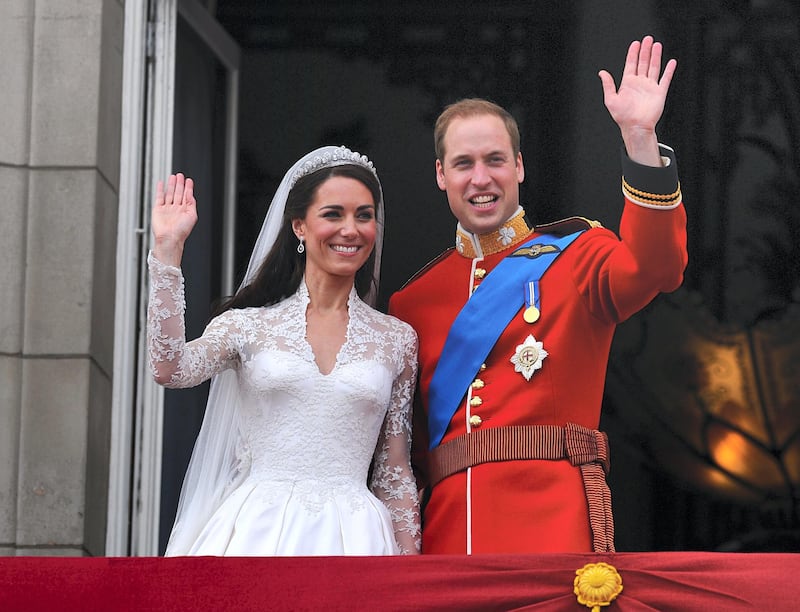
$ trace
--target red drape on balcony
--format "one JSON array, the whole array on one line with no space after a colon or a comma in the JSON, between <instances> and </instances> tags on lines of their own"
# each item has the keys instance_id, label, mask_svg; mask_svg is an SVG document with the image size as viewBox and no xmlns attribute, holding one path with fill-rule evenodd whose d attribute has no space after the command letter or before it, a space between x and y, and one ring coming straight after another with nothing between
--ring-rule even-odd
<instances>
[{"instance_id":1,"label":"red drape on balcony","mask_svg":"<svg viewBox=\"0 0 800 612\"><path fill-rule=\"evenodd\" d=\"M778 553L667 553L570 554L388 557L245 558L106 558L0 557L0 611L19 610L429 610L490 611L495 610L576 611L589 609L578 603L572 587L577 571L589 563L605 562L615 567L622 579L623 590L605 611L765 610L800 610L800 554Z\"/></svg>"}]
</instances>

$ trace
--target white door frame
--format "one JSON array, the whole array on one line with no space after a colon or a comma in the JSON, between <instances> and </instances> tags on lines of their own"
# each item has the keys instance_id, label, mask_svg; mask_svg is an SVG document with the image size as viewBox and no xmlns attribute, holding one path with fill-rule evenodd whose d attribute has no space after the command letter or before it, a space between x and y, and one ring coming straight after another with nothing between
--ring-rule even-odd
<instances>
[{"instance_id":1,"label":"white door frame","mask_svg":"<svg viewBox=\"0 0 800 612\"><path fill-rule=\"evenodd\" d=\"M179 14L207 45L227 71L226 90L227 101L223 238L223 294L231 294L233 286L238 132L238 98L240 54L237 44L196 0L151 0L125 2L120 183L115 308L115 336L106 548L106 556L148 556L157 554L158 549L163 423L163 389L154 383L147 366L145 341L147 292L146 255L151 242L149 212L156 177L167 177L172 167L176 33Z\"/></svg>"}]
</instances>

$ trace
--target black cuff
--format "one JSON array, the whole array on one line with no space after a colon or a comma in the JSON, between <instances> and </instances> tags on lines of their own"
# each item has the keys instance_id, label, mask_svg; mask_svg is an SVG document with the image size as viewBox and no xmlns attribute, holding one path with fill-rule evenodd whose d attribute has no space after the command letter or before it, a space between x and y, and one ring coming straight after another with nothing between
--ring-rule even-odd
<instances>
[{"instance_id":1,"label":"black cuff","mask_svg":"<svg viewBox=\"0 0 800 612\"><path fill-rule=\"evenodd\" d=\"M658 167L646 166L633 161L629 158L623 145L621 152L623 179L630 186L638 191L647 192L651 194L668 195L679 191L679 185L677 165L674 151L669 147L659 143L659 154L670 159L669 166Z\"/></svg>"}]
</instances>

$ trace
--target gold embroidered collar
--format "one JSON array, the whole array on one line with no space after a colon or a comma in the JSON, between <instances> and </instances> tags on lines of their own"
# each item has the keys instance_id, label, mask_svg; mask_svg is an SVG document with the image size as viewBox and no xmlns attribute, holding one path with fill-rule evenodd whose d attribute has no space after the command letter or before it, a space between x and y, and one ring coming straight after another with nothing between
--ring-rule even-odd
<instances>
[{"instance_id":1,"label":"gold embroidered collar","mask_svg":"<svg viewBox=\"0 0 800 612\"><path fill-rule=\"evenodd\" d=\"M525 220L525 214L523 208L519 207L518 211L498 229L488 234L477 235L467 231L459 223L457 227L455 246L457 252L467 258L479 258L488 256L504 250L509 247L520 243L529 235L533 228L529 227Z\"/></svg>"}]
</instances>

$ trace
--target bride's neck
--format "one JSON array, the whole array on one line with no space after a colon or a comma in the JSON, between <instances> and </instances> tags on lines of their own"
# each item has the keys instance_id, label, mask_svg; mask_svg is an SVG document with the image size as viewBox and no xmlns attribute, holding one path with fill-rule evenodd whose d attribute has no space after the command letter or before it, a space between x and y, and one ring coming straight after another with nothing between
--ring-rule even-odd
<instances>
[{"instance_id":1,"label":"bride's neck","mask_svg":"<svg viewBox=\"0 0 800 612\"><path fill-rule=\"evenodd\" d=\"M353 279L344 277L326 276L322 278L311 278L307 275L305 280L308 290L311 308L321 313L347 310L349 297L351 291L353 286Z\"/></svg>"}]
</instances>

